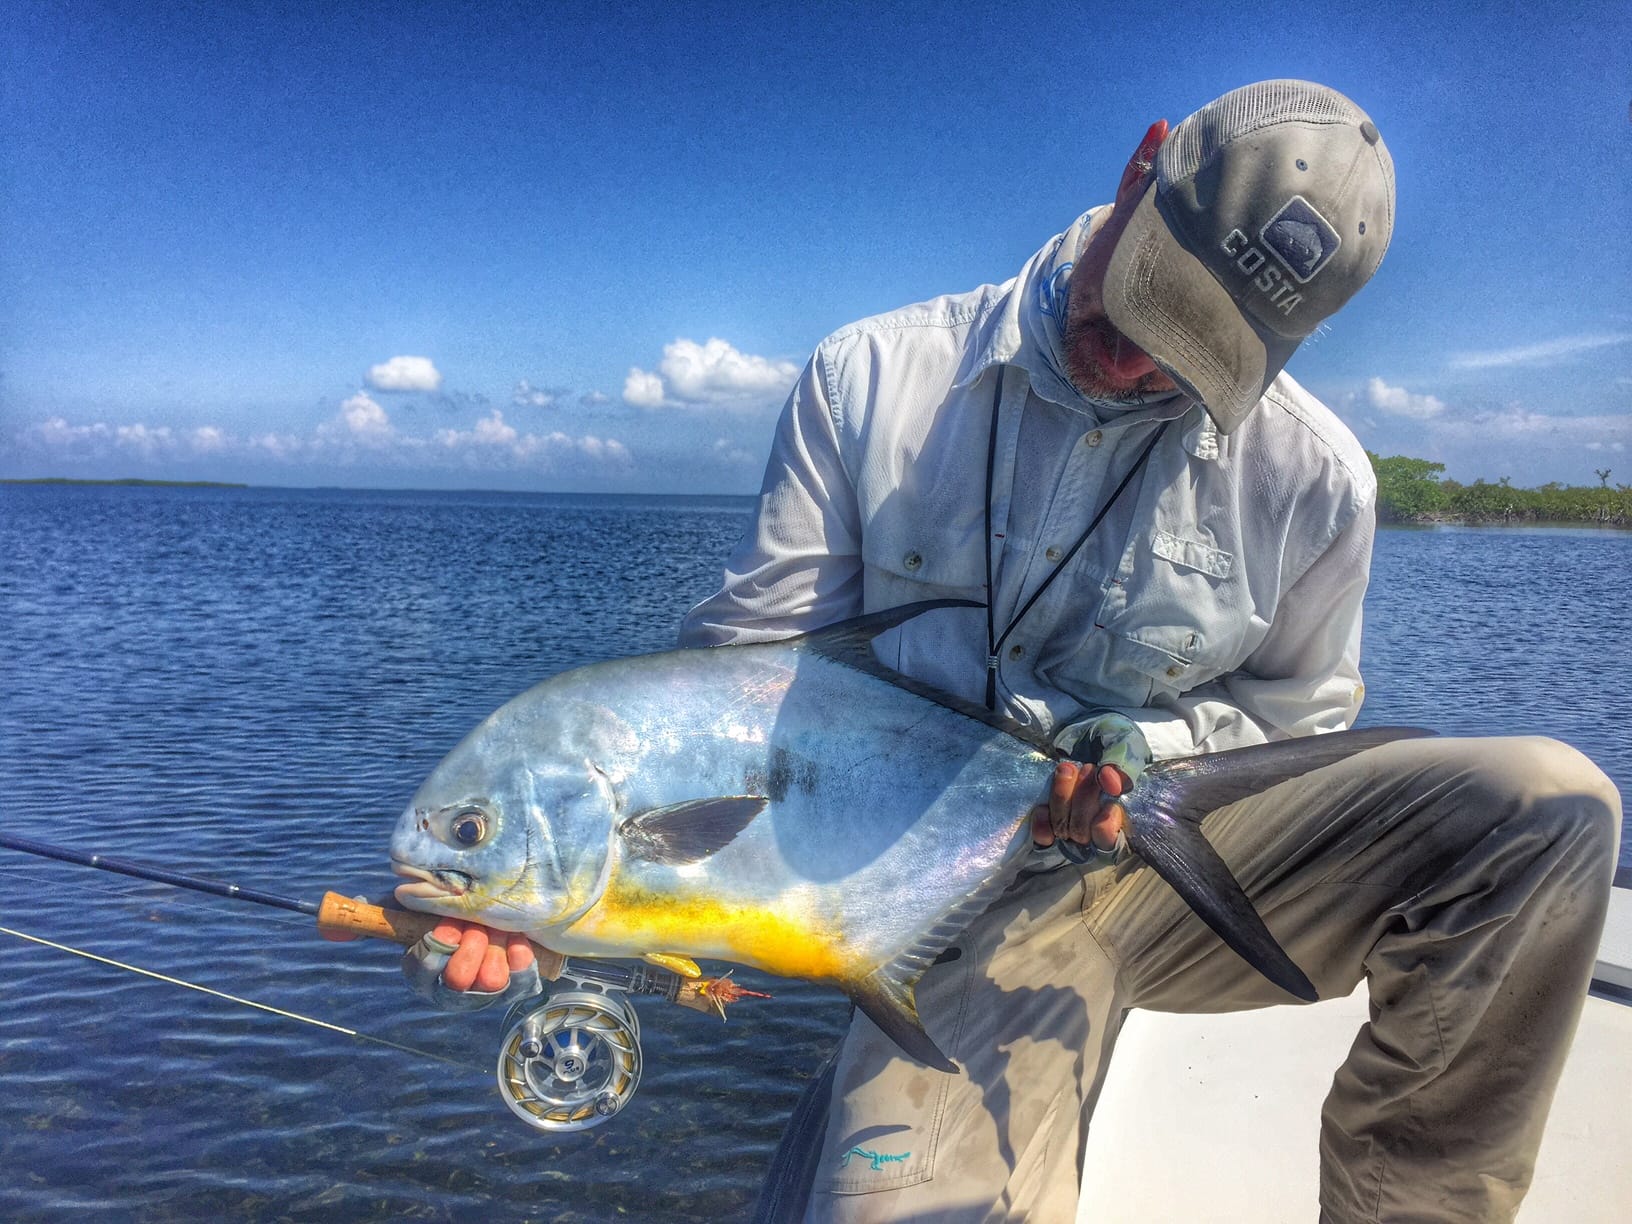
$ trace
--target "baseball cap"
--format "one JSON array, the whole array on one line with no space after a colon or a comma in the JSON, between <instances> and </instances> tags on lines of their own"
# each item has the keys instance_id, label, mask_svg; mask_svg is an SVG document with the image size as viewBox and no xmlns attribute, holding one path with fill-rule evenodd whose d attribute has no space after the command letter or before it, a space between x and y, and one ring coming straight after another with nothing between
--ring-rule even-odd
<instances>
[{"instance_id":1,"label":"baseball cap","mask_svg":"<svg viewBox=\"0 0 1632 1224\"><path fill-rule=\"evenodd\" d=\"M1348 98L1326 87L1305 81L1273 79L1227 93L1180 122L1158 151L1153 185L1143 193L1111 256L1102 293L1108 320L1204 406L1226 434L1244 420L1302 340L1371 279L1390 241L1394 214L1394 176L1391 158L1370 118Z\"/></svg>"}]
</instances>

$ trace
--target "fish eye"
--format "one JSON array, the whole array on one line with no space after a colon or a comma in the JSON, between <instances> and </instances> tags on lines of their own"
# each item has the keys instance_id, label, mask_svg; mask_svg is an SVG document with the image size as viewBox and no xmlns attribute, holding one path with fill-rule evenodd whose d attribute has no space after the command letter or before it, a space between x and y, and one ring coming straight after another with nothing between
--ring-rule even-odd
<instances>
[{"instance_id":1,"label":"fish eye","mask_svg":"<svg viewBox=\"0 0 1632 1224\"><path fill-rule=\"evenodd\" d=\"M474 847L484 839L487 831L487 823L485 818L479 811L465 810L456 816L449 827L455 841L466 847Z\"/></svg>"}]
</instances>

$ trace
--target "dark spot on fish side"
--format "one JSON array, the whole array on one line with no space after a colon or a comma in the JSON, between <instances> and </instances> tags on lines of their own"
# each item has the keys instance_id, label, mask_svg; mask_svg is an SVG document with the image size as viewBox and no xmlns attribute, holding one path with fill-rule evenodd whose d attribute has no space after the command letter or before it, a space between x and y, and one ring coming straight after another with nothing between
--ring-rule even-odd
<instances>
[{"instance_id":1,"label":"dark spot on fish side","mask_svg":"<svg viewBox=\"0 0 1632 1224\"><path fill-rule=\"evenodd\" d=\"M807 758L796 756L781 748L773 748L770 774L768 780L769 789L767 793L775 800L780 801L785 798L790 788L795 788L807 794L815 788L817 773L816 764Z\"/></svg>"}]
</instances>

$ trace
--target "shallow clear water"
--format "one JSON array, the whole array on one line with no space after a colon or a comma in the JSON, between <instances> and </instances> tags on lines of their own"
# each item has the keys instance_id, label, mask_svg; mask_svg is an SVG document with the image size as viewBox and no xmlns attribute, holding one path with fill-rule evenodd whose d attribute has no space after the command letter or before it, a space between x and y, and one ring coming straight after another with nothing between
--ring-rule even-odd
<instances>
[{"instance_id":1,"label":"shallow clear water","mask_svg":"<svg viewBox=\"0 0 1632 1224\"><path fill-rule=\"evenodd\" d=\"M0 823L8 830L302 897L387 890L383 848L396 814L419 780L465 732L504 699L550 673L596 659L667 648L680 611L707 592L748 513L748 501L309 491L1 487L0 499ZM730 1219L742 1216L804 1077L837 1036L848 1006L834 993L742 974L777 1000L738 1006L731 1023L653 1003L641 1007L647 1073L636 1099L611 1126L551 1140L506 1113L492 1081L501 1017L428 1014L403 990L389 945L323 943L301 917L0 851L0 925L356 1030L409 1051L341 1035L0 935L0 1216L7 1218L450 1219L478 1209L485 1220ZM1632 663L1632 533L1436 530L1383 533L1368 603L1366 723L1414 722L1455 733L1547 732L1581 746L1632 793L1632 744L1622 707Z\"/></svg>"}]
</instances>

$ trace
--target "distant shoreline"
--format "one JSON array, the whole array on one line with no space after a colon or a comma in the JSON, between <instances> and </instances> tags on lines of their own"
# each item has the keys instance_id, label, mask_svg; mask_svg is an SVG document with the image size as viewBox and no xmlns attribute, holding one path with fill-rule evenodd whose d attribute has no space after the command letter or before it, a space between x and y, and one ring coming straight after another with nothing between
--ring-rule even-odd
<instances>
[{"instance_id":1,"label":"distant shoreline","mask_svg":"<svg viewBox=\"0 0 1632 1224\"><path fill-rule=\"evenodd\" d=\"M718 500L751 501L753 494L711 493L626 494L608 493L579 493L533 490L377 488L330 486L265 486L234 482L162 480L138 478L96 479L47 477L39 478L0 478L0 485L33 486L175 488L186 489L258 489L271 491L356 493L368 495L415 494L584 498L614 501L630 496L704 502ZM1544 510L1533 507L1467 512L1432 510L1404 513L1384 489L1378 505L1378 527L1426 528L1452 526L1475 528L1532 527L1587 528L1632 531L1632 518L1617 506L1603 505L1586 514L1570 514L1572 507L1556 506ZM1511 490L1521 498L1532 494L1530 490Z\"/></svg>"},{"instance_id":2,"label":"distant shoreline","mask_svg":"<svg viewBox=\"0 0 1632 1224\"><path fill-rule=\"evenodd\" d=\"M250 488L249 484L211 481L182 481L133 478L107 479L79 479L55 477L41 478L0 478L0 484L13 485L123 486L198 488Z\"/></svg>"},{"instance_id":3,"label":"distant shoreline","mask_svg":"<svg viewBox=\"0 0 1632 1224\"><path fill-rule=\"evenodd\" d=\"M1477 528L1488 527L1498 528L1531 527L1587 528L1624 531L1632 530L1632 523L1622 518L1570 517L1546 517L1532 513L1494 514L1453 514L1439 511L1407 516L1393 515L1379 518L1379 527L1429 527L1452 526Z\"/></svg>"}]
</instances>

